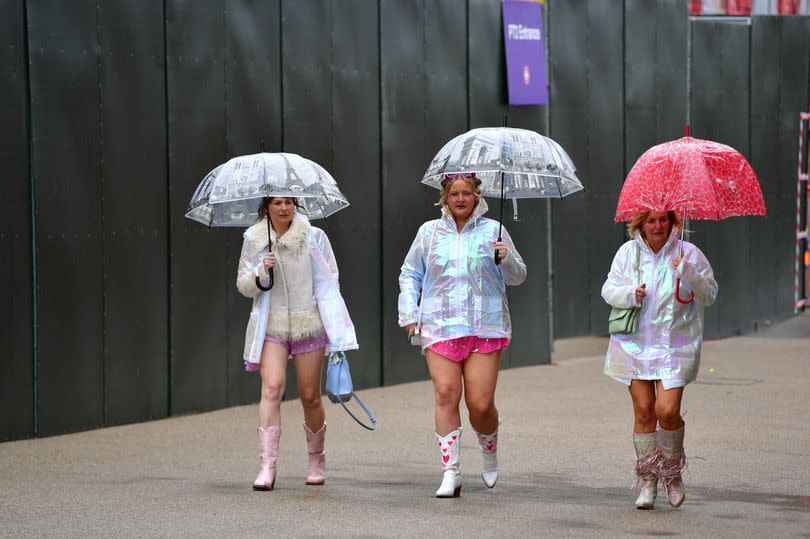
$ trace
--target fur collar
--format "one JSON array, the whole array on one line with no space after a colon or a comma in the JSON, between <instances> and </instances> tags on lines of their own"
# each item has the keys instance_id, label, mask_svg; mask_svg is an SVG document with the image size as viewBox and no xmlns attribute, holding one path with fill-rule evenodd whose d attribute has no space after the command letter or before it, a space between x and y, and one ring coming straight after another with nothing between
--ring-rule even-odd
<instances>
[{"instance_id":1,"label":"fur collar","mask_svg":"<svg viewBox=\"0 0 810 539\"><path fill-rule=\"evenodd\" d=\"M277 239L276 232L271 229L271 238L274 244L283 247L293 253L297 254L306 248L309 229L308 225L302 217L296 213L287 232ZM267 247L268 243L267 224L264 219L248 228L244 234L245 238L249 240L252 244L255 252L259 252Z\"/></svg>"}]
</instances>

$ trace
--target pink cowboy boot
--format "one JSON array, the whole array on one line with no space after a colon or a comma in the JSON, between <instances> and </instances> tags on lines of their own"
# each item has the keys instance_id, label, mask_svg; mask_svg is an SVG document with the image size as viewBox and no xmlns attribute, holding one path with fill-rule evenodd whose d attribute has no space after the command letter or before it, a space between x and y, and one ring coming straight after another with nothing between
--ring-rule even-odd
<instances>
[{"instance_id":1,"label":"pink cowboy boot","mask_svg":"<svg viewBox=\"0 0 810 539\"><path fill-rule=\"evenodd\" d=\"M657 434L655 432L638 434L633 432L633 440L636 458L635 467L635 474L636 478L632 488L640 490L635 503L636 509L653 509L655 500L657 496L657 469L660 463L660 453L657 446Z\"/></svg>"},{"instance_id":2,"label":"pink cowboy boot","mask_svg":"<svg viewBox=\"0 0 810 539\"><path fill-rule=\"evenodd\" d=\"M674 431L668 431L659 427L659 441L662 457L659 476L665 487L670 505L675 508L679 508L685 499L685 491L681 473L686 469L686 459L683 447L685 424L680 428Z\"/></svg>"},{"instance_id":3,"label":"pink cowboy boot","mask_svg":"<svg viewBox=\"0 0 810 539\"><path fill-rule=\"evenodd\" d=\"M435 494L437 498L450 498L460 496L461 486L460 455L461 433L463 429L459 428L442 437L436 432L443 468L443 477L441 485Z\"/></svg>"},{"instance_id":4,"label":"pink cowboy boot","mask_svg":"<svg viewBox=\"0 0 810 539\"><path fill-rule=\"evenodd\" d=\"M482 478L485 484L489 488L493 488L497 482L498 476L497 444L498 440L498 426L492 434L486 435L476 431L478 441L482 454ZM497 425L500 426L500 418Z\"/></svg>"},{"instance_id":5,"label":"pink cowboy boot","mask_svg":"<svg viewBox=\"0 0 810 539\"><path fill-rule=\"evenodd\" d=\"M324 451L326 424L317 432L313 433L305 424L304 427L306 438L309 458L307 471L306 482L307 485L321 485L325 483L325 455Z\"/></svg>"},{"instance_id":6,"label":"pink cowboy boot","mask_svg":"<svg viewBox=\"0 0 810 539\"><path fill-rule=\"evenodd\" d=\"M260 462L260 470L254 482L253 487L254 490L265 491L273 490L276 473L276 464L278 447L280 435L280 426L271 426L266 428L258 427L258 434L260 454L259 458Z\"/></svg>"}]
</instances>

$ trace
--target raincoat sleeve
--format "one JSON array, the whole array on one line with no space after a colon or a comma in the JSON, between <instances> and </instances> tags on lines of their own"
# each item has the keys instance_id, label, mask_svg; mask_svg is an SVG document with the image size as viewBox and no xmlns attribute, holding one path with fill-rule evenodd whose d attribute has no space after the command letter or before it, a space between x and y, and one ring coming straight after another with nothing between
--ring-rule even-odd
<instances>
[{"instance_id":1,"label":"raincoat sleeve","mask_svg":"<svg viewBox=\"0 0 810 539\"><path fill-rule=\"evenodd\" d=\"M705 307L711 306L716 300L718 289L718 285L714 278L712 269L706 257L698 247L692 245L675 271L676 278L680 278L682 283L686 284L694 293L694 300L701 305Z\"/></svg>"},{"instance_id":2,"label":"raincoat sleeve","mask_svg":"<svg viewBox=\"0 0 810 539\"><path fill-rule=\"evenodd\" d=\"M635 266L635 249L639 248L628 242L621 247L617 252L612 263L607 279L603 285L601 293L604 300L612 307L619 308L640 307L635 298L635 289L642 283L637 283L638 275Z\"/></svg>"},{"instance_id":3,"label":"raincoat sleeve","mask_svg":"<svg viewBox=\"0 0 810 539\"><path fill-rule=\"evenodd\" d=\"M324 258L335 281L339 285L339 272L335 256L330 242L325 232L320 229L313 227L316 243Z\"/></svg>"},{"instance_id":4,"label":"raincoat sleeve","mask_svg":"<svg viewBox=\"0 0 810 539\"><path fill-rule=\"evenodd\" d=\"M422 282L425 272L425 265L424 238L428 228L426 224L421 226L413 242L401 268L401 272L399 278L400 292L398 300L398 321L400 328L417 321L418 311L418 304Z\"/></svg>"},{"instance_id":5,"label":"raincoat sleeve","mask_svg":"<svg viewBox=\"0 0 810 539\"><path fill-rule=\"evenodd\" d=\"M255 285L255 276L264 276L265 272L261 265L262 255L253 253L250 247L251 243L248 239L244 239L239 262L236 285L241 294L249 298L253 298L259 295L262 291Z\"/></svg>"},{"instance_id":6,"label":"raincoat sleeve","mask_svg":"<svg viewBox=\"0 0 810 539\"><path fill-rule=\"evenodd\" d=\"M511 237L504 227L502 233L503 242L507 245L508 251L507 257L501 261L500 268L506 285L514 286L519 285L525 281L527 274L527 268L522 258L517 250Z\"/></svg>"}]
</instances>

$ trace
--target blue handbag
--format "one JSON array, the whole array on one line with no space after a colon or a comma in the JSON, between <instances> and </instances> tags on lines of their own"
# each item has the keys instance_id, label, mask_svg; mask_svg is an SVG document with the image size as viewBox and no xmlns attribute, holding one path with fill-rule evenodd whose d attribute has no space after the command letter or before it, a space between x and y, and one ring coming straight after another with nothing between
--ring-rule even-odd
<instances>
[{"instance_id":1,"label":"blue handbag","mask_svg":"<svg viewBox=\"0 0 810 539\"><path fill-rule=\"evenodd\" d=\"M360 425L368 430L375 430L377 426L376 420L371 412L354 392L347 358L345 352L341 351L331 352L327 360L327 369L325 387L325 391L329 399L333 403L340 403L349 415ZM346 407L345 403L352 399L353 396L354 398L370 419L372 426L368 426L362 422Z\"/></svg>"}]
</instances>

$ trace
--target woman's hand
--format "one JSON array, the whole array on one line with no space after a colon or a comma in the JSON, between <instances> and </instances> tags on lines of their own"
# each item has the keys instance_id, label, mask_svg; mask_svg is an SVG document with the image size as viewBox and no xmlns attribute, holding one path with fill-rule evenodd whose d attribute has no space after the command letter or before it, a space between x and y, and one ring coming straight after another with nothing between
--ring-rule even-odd
<instances>
[{"instance_id":1,"label":"woman's hand","mask_svg":"<svg viewBox=\"0 0 810 539\"><path fill-rule=\"evenodd\" d=\"M672 264L673 269L677 269L681 263L684 257L683 253L681 255L674 258Z\"/></svg>"},{"instance_id":2,"label":"woman's hand","mask_svg":"<svg viewBox=\"0 0 810 539\"><path fill-rule=\"evenodd\" d=\"M646 283L645 283L636 288L635 293L635 297L636 301L640 306L642 303L646 296Z\"/></svg>"},{"instance_id":3,"label":"woman's hand","mask_svg":"<svg viewBox=\"0 0 810 539\"><path fill-rule=\"evenodd\" d=\"M265 254L263 260L263 267L266 272L269 268L274 268L276 264L276 260L274 252L270 252Z\"/></svg>"},{"instance_id":4,"label":"woman's hand","mask_svg":"<svg viewBox=\"0 0 810 539\"><path fill-rule=\"evenodd\" d=\"M403 328L406 332L408 336L412 336L416 325L415 323L412 323L407 325Z\"/></svg>"},{"instance_id":5,"label":"woman's hand","mask_svg":"<svg viewBox=\"0 0 810 539\"><path fill-rule=\"evenodd\" d=\"M508 250L507 245L503 242L495 241L493 243L501 261L505 260L508 254Z\"/></svg>"}]
</instances>

